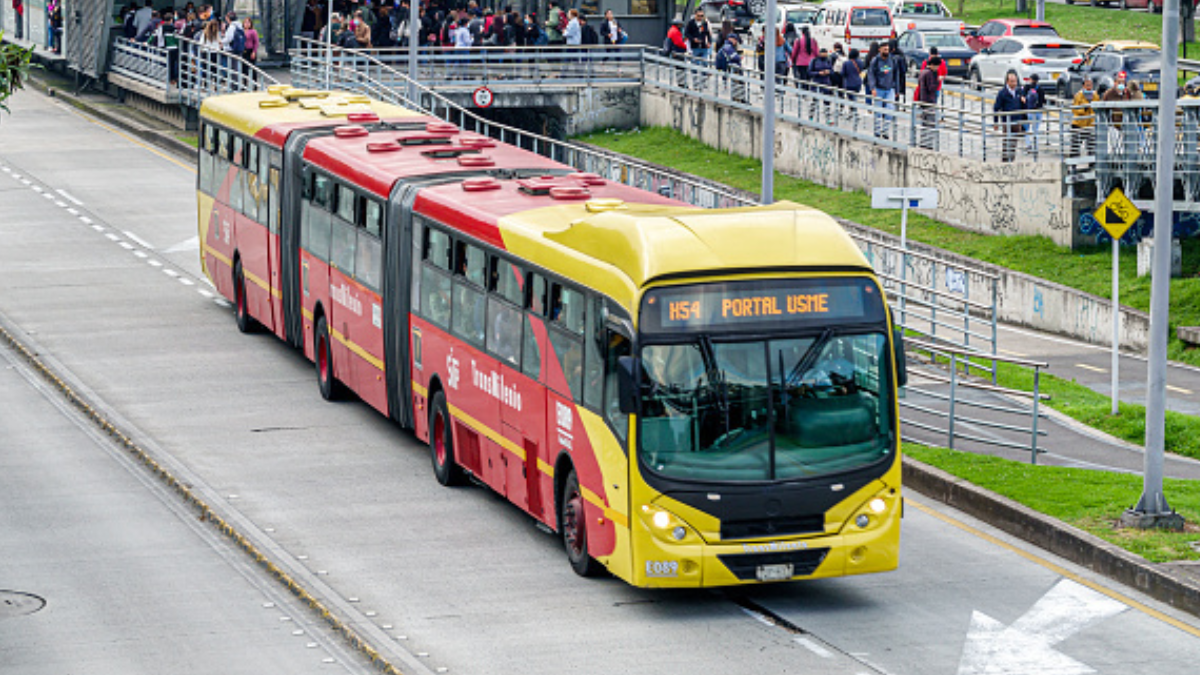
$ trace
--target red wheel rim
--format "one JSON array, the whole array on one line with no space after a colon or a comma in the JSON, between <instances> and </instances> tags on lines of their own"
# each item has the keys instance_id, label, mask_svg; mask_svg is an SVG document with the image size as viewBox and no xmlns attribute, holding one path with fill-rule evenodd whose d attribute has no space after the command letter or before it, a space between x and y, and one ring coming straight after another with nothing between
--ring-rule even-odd
<instances>
[{"instance_id":1,"label":"red wheel rim","mask_svg":"<svg viewBox=\"0 0 1200 675\"><path fill-rule=\"evenodd\" d=\"M563 528L566 545L573 558L577 559L583 554L586 540L586 531L583 512L583 501L579 492L574 491L569 496L564 506L563 517Z\"/></svg>"},{"instance_id":2,"label":"red wheel rim","mask_svg":"<svg viewBox=\"0 0 1200 675\"><path fill-rule=\"evenodd\" d=\"M317 350L317 360L321 378L324 381L328 379L328 353L327 341L323 337L318 339Z\"/></svg>"},{"instance_id":3,"label":"red wheel rim","mask_svg":"<svg viewBox=\"0 0 1200 675\"><path fill-rule=\"evenodd\" d=\"M439 466L444 466L446 461L445 432L445 428L444 419L440 412L435 415L433 432L434 436L434 449L436 461Z\"/></svg>"}]
</instances>

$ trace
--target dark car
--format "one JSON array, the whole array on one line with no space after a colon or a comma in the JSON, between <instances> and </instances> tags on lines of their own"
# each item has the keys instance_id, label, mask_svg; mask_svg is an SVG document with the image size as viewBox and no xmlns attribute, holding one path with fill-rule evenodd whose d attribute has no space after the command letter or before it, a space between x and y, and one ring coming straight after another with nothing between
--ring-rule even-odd
<instances>
[{"instance_id":1,"label":"dark car","mask_svg":"<svg viewBox=\"0 0 1200 675\"><path fill-rule=\"evenodd\" d=\"M1141 49L1121 52L1107 51L1096 51L1091 53L1083 63L1072 67L1057 81L1057 95L1062 98L1073 97L1082 87L1083 77L1088 76L1092 77L1096 90L1102 94L1113 86L1117 73L1124 71L1127 75L1127 81L1136 84L1146 98L1158 98L1161 74L1161 51Z\"/></svg>"},{"instance_id":2,"label":"dark car","mask_svg":"<svg viewBox=\"0 0 1200 675\"><path fill-rule=\"evenodd\" d=\"M697 6L704 11L707 19L713 26L718 28L725 19L729 19L736 30L745 31L756 19L764 14L766 10L766 0L705 0Z\"/></svg>"},{"instance_id":3,"label":"dark car","mask_svg":"<svg viewBox=\"0 0 1200 675\"><path fill-rule=\"evenodd\" d=\"M947 66L947 76L961 78L966 77L971 60L976 54L967 44L961 34L956 31L907 31L899 39L899 47L906 60L910 74L918 73L922 64L928 58L931 47L936 47Z\"/></svg>"}]
</instances>

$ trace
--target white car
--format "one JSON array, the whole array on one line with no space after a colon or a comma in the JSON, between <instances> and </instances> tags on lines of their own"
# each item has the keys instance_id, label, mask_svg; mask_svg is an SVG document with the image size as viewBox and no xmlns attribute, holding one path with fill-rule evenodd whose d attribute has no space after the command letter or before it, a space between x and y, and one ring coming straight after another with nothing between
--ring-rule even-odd
<instances>
[{"instance_id":1,"label":"white car","mask_svg":"<svg viewBox=\"0 0 1200 675\"><path fill-rule=\"evenodd\" d=\"M819 5L804 3L777 3L776 25L782 30L787 24L793 25L798 36L802 25L812 26L815 18L821 9ZM762 34L764 22L760 17L752 23L750 29L752 44L756 44Z\"/></svg>"},{"instance_id":2,"label":"white car","mask_svg":"<svg viewBox=\"0 0 1200 675\"><path fill-rule=\"evenodd\" d=\"M1034 73L1039 76L1039 90L1046 94L1055 92L1057 79L1063 76L1069 67L1080 62L1086 45L1044 36L1008 37L998 40L990 47L983 50L972 59L968 79L978 83L986 82L1004 84L1008 72L1015 72L1021 85L1029 84Z\"/></svg>"}]
</instances>

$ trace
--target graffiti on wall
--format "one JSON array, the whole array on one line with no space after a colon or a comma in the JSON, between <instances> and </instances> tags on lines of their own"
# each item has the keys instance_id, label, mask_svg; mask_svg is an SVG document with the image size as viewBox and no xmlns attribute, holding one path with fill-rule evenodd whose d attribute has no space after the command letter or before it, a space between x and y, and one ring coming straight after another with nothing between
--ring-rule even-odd
<instances>
[{"instance_id":1,"label":"graffiti on wall","mask_svg":"<svg viewBox=\"0 0 1200 675\"><path fill-rule=\"evenodd\" d=\"M1145 213L1124 233L1120 240L1121 245L1135 245L1144 238L1153 237L1154 221L1153 213ZM1190 212L1177 212L1175 216L1173 231L1174 238L1186 238L1196 236L1200 231L1200 213ZM1099 223L1091 212L1085 212L1080 215L1078 226L1080 234L1090 237L1095 237L1096 244L1110 244L1112 240L1111 236Z\"/></svg>"}]
</instances>

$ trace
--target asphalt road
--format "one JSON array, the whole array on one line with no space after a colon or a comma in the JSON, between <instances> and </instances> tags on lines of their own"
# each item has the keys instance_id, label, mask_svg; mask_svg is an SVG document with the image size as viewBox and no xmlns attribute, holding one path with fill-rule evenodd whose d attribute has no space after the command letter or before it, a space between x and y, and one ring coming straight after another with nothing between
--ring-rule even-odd
<instances>
[{"instance_id":1,"label":"asphalt road","mask_svg":"<svg viewBox=\"0 0 1200 675\"><path fill-rule=\"evenodd\" d=\"M1192 673L1200 654L1200 622L1109 582L909 493L900 570L888 575L766 587L740 593L664 593L635 590L613 580L583 581L569 571L557 540L539 531L527 517L481 488L444 489L433 480L426 449L360 403L325 404L317 393L312 366L273 337L238 335L228 306L215 301L198 276L192 168L89 121L53 100L23 93L0 128L0 312L161 460L169 463L312 591L363 632L381 652L408 659L405 672L500 673L960 673L1061 673ZM251 652L257 645L179 640L198 654ZM146 566L173 564L159 542L149 537L140 553ZM736 600L752 600L787 620L787 626L743 608ZM156 642L164 638L150 626L134 626L127 639ZM53 644L23 644L31 660L52 658ZM129 605L152 613L158 602L130 593ZM13 650L6 627L0 634L0 651ZM4 512L14 497L0 491Z\"/></svg>"}]
</instances>

